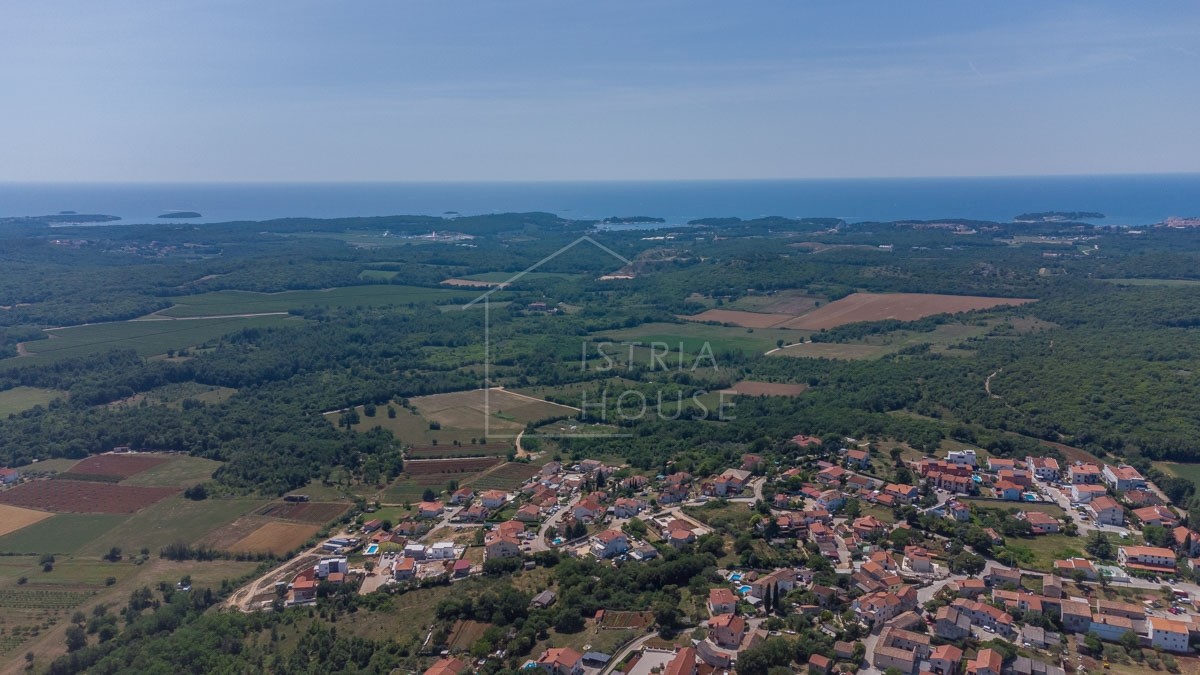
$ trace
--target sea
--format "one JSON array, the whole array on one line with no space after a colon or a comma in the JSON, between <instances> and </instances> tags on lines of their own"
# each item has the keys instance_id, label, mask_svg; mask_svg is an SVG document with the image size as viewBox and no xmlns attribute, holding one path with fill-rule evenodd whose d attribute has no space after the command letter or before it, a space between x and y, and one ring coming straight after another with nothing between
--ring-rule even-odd
<instances>
[{"instance_id":1,"label":"sea","mask_svg":"<svg viewBox=\"0 0 1200 675\"><path fill-rule=\"evenodd\" d=\"M1019 177L847 179L666 181L642 182L322 183L75 183L0 183L0 217L56 214L64 211L119 216L114 224L255 221L292 217L322 218L395 215L469 215L506 212L544 211L573 219L601 219L614 216L647 216L664 218L668 227L702 217L838 217L851 222L914 219L964 218L1006 222L1025 212L1086 211L1103 213L1106 218L1089 221L1100 225L1139 226L1161 222L1170 216L1200 217L1200 174ZM203 217L184 220L158 218L171 211L196 211Z\"/></svg>"}]
</instances>

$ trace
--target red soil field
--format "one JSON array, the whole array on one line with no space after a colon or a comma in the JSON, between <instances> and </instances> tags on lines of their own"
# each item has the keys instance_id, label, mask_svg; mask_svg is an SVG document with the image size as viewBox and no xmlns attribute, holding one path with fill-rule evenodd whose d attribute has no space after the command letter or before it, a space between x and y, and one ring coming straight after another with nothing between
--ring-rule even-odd
<instances>
[{"instance_id":1,"label":"red soil field","mask_svg":"<svg viewBox=\"0 0 1200 675\"><path fill-rule=\"evenodd\" d=\"M349 508L349 504L313 502L276 502L267 505L258 511L259 515L314 524L323 524L338 518Z\"/></svg>"},{"instance_id":2,"label":"red soil field","mask_svg":"<svg viewBox=\"0 0 1200 675\"><path fill-rule=\"evenodd\" d=\"M89 475L112 476L122 478L127 478L158 465L167 462L170 458L156 455L142 454L102 454L91 456L79 462L71 468L70 473Z\"/></svg>"},{"instance_id":3,"label":"red soil field","mask_svg":"<svg viewBox=\"0 0 1200 675\"><path fill-rule=\"evenodd\" d=\"M910 321L941 313L954 313L986 309L1004 305L1019 305L1034 301L1030 299L902 293L887 294L855 293L785 323L778 327L808 330L818 330L832 328L849 323L892 319Z\"/></svg>"},{"instance_id":4,"label":"red soil field","mask_svg":"<svg viewBox=\"0 0 1200 675\"><path fill-rule=\"evenodd\" d=\"M0 503L54 512L83 513L134 513L179 491L175 488L161 488L126 486L108 483L65 480L40 480L22 484L0 494Z\"/></svg>"}]
</instances>

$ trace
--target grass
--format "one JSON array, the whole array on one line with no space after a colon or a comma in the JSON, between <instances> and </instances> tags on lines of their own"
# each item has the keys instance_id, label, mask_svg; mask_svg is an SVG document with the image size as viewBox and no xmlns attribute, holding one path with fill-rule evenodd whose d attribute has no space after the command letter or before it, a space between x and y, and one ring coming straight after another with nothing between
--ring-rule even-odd
<instances>
[{"instance_id":1,"label":"grass","mask_svg":"<svg viewBox=\"0 0 1200 675\"><path fill-rule=\"evenodd\" d=\"M162 316L177 317L192 317L273 312L285 312L306 307L383 306L433 302L446 303L469 294L443 289L396 285L367 285L320 290L291 291L276 293L261 293L242 291L221 291L176 298L176 305L157 313Z\"/></svg>"},{"instance_id":2,"label":"grass","mask_svg":"<svg viewBox=\"0 0 1200 675\"><path fill-rule=\"evenodd\" d=\"M1200 487L1200 464L1185 464L1170 462L1155 462L1154 466L1167 473L1173 476L1185 479Z\"/></svg>"},{"instance_id":3,"label":"grass","mask_svg":"<svg viewBox=\"0 0 1200 675\"><path fill-rule=\"evenodd\" d=\"M130 516L120 514L59 514L13 533L0 537L0 553L56 553L68 554L73 553L114 528Z\"/></svg>"},{"instance_id":4,"label":"grass","mask_svg":"<svg viewBox=\"0 0 1200 675\"><path fill-rule=\"evenodd\" d=\"M238 389L212 385L204 385L194 382L182 382L164 385L110 404L109 407L118 407L138 405L144 402L152 404L160 404L179 409L185 400L193 400L212 404L224 402L237 393Z\"/></svg>"},{"instance_id":5,"label":"grass","mask_svg":"<svg viewBox=\"0 0 1200 675\"><path fill-rule=\"evenodd\" d=\"M467 275L456 278L497 283L507 282L520 272L488 272L477 274ZM523 275L516 283L523 281L530 281L546 279L552 279L571 278L578 275L559 273L534 272L530 272Z\"/></svg>"},{"instance_id":6,"label":"grass","mask_svg":"<svg viewBox=\"0 0 1200 675\"><path fill-rule=\"evenodd\" d=\"M41 472L55 472L60 473L69 471L80 460L61 458L41 460L18 468L24 473Z\"/></svg>"},{"instance_id":7,"label":"grass","mask_svg":"<svg viewBox=\"0 0 1200 675\"><path fill-rule=\"evenodd\" d=\"M1061 534L1053 534L1027 538L1006 538L1005 548L1018 554L1022 567L1047 572L1051 571L1055 560L1072 557L1085 557L1084 549L1085 539L1081 537L1071 537Z\"/></svg>"},{"instance_id":8,"label":"grass","mask_svg":"<svg viewBox=\"0 0 1200 675\"><path fill-rule=\"evenodd\" d=\"M193 501L177 495L163 500L128 518L123 522L94 539L89 544L78 549L77 554L101 556L112 546L117 546L128 552L138 551L143 547L148 547L155 556L160 548L177 541L193 542L265 504L265 500L251 499L213 499Z\"/></svg>"},{"instance_id":9,"label":"grass","mask_svg":"<svg viewBox=\"0 0 1200 675\"><path fill-rule=\"evenodd\" d=\"M1182 279L1129 278L1101 279L1098 281L1124 286L1189 286L1200 285L1200 280Z\"/></svg>"},{"instance_id":10,"label":"grass","mask_svg":"<svg viewBox=\"0 0 1200 675\"><path fill-rule=\"evenodd\" d=\"M209 480L221 463L214 460L188 456L180 456L121 481L122 485L147 486L190 486Z\"/></svg>"},{"instance_id":11,"label":"grass","mask_svg":"<svg viewBox=\"0 0 1200 675\"><path fill-rule=\"evenodd\" d=\"M963 349L954 349L953 346L967 339L984 335L989 329L989 325L979 325L968 323L947 323L937 326L932 332L918 332L901 330L879 335L873 335L853 342L837 343L803 343L775 352L773 356L820 358L846 360L873 359L921 344L929 344L933 352L956 356L967 356L973 353Z\"/></svg>"},{"instance_id":12,"label":"grass","mask_svg":"<svg viewBox=\"0 0 1200 675\"><path fill-rule=\"evenodd\" d=\"M132 348L143 356L159 355L174 350L197 346L227 334L247 328L300 325L301 320L292 317L270 316L264 317L176 321L125 321L49 330L50 339L23 343L30 356L5 359L5 363L40 364L122 348Z\"/></svg>"},{"instance_id":13,"label":"grass","mask_svg":"<svg viewBox=\"0 0 1200 675\"><path fill-rule=\"evenodd\" d=\"M712 325L700 323L673 324L669 323L648 323L634 328L598 333L592 338L617 342L663 343L669 351L661 356L663 364L672 369L678 367L682 342L684 356L684 367L690 367L694 359L693 355L702 353L706 342L713 355L734 352L751 354L764 352L776 348L778 340L784 340L785 344L794 343L808 333L791 330L762 328L753 329ZM614 347L605 351L614 352L614 358L628 352ZM663 348L660 344L657 353L662 354ZM702 365L712 365L706 359Z\"/></svg>"},{"instance_id":14,"label":"grass","mask_svg":"<svg viewBox=\"0 0 1200 675\"><path fill-rule=\"evenodd\" d=\"M0 392L0 417L6 417L12 414L19 413L39 405L45 406L56 398L65 397L65 392L55 390L22 386Z\"/></svg>"}]
</instances>

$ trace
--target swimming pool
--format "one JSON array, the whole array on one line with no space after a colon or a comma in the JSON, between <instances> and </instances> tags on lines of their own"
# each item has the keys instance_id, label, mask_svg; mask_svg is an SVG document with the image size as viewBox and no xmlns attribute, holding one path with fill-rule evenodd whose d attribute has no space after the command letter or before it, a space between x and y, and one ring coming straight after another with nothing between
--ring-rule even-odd
<instances>
[{"instance_id":1,"label":"swimming pool","mask_svg":"<svg viewBox=\"0 0 1200 675\"><path fill-rule=\"evenodd\" d=\"M552 542L555 546L560 545L563 543L563 539L560 537L556 537Z\"/></svg>"},{"instance_id":2,"label":"swimming pool","mask_svg":"<svg viewBox=\"0 0 1200 675\"><path fill-rule=\"evenodd\" d=\"M729 580L736 582L742 580L742 573L730 573Z\"/></svg>"},{"instance_id":3,"label":"swimming pool","mask_svg":"<svg viewBox=\"0 0 1200 675\"><path fill-rule=\"evenodd\" d=\"M367 546L365 551L366 555L373 555L377 553L379 549L379 545L373 543Z\"/></svg>"},{"instance_id":4,"label":"swimming pool","mask_svg":"<svg viewBox=\"0 0 1200 675\"><path fill-rule=\"evenodd\" d=\"M1024 500L1030 502L1034 502L1038 501L1036 493L1028 492L1024 494Z\"/></svg>"},{"instance_id":5,"label":"swimming pool","mask_svg":"<svg viewBox=\"0 0 1200 675\"><path fill-rule=\"evenodd\" d=\"M748 585L743 585L738 588L739 593L743 595L747 595L752 589L752 587Z\"/></svg>"}]
</instances>

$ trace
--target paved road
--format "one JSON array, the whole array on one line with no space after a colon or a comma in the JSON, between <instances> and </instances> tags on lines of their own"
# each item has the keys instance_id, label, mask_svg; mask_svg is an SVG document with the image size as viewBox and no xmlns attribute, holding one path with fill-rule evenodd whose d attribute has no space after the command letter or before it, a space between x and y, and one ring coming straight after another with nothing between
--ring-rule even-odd
<instances>
[{"instance_id":1,"label":"paved road","mask_svg":"<svg viewBox=\"0 0 1200 675\"><path fill-rule=\"evenodd\" d=\"M565 514L570 513L571 509L582 499L583 494L577 494L544 522L538 532L538 534L531 543L531 552L536 552L550 550L551 548L546 542L548 533L561 521Z\"/></svg>"}]
</instances>

